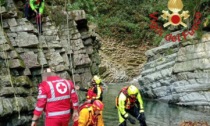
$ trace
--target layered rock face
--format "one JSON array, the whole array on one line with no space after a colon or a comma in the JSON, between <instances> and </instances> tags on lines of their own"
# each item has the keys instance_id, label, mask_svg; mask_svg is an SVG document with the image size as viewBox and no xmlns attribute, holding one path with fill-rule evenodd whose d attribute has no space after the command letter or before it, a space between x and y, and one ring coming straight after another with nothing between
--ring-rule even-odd
<instances>
[{"instance_id":1,"label":"layered rock face","mask_svg":"<svg viewBox=\"0 0 210 126\"><path fill-rule=\"evenodd\" d=\"M30 23L27 19L18 17L17 9L12 0L8 0L6 7L1 7L0 10L2 26L0 26L0 98L0 125L10 125L14 126L19 125L23 125L31 119L29 112L33 110L36 100L37 90L37 86L41 81L41 74L44 68L50 67L61 77L74 80L76 84L87 84L91 79L93 74L98 74L98 66L100 62L98 54L98 49L100 48L99 37L94 33L89 32L85 13L82 9L64 13L69 16L68 24L62 24L61 26L57 27L49 17L43 17L44 22L42 23L43 27L43 33L39 34L37 31L36 23Z\"/></svg>"},{"instance_id":2,"label":"layered rock face","mask_svg":"<svg viewBox=\"0 0 210 126\"><path fill-rule=\"evenodd\" d=\"M139 82L142 88L142 93L147 97L169 102L174 104L210 108L210 47L210 33L205 33L200 40L193 39L183 42L168 42L156 48L147 51L146 53L148 60L144 67L143 71L141 73L141 77L139 78Z\"/></svg>"},{"instance_id":3,"label":"layered rock face","mask_svg":"<svg viewBox=\"0 0 210 126\"><path fill-rule=\"evenodd\" d=\"M115 39L107 38L103 38L103 40L101 42L101 48L99 52L101 59L101 63L99 67L99 73L102 78L103 76L104 81L108 83L117 83L130 81L132 78L137 76L138 74L139 76L139 72L143 66L143 64L146 60L146 57L144 53L151 47L142 45L141 46L137 46L129 47L121 42L116 41Z\"/></svg>"}]
</instances>

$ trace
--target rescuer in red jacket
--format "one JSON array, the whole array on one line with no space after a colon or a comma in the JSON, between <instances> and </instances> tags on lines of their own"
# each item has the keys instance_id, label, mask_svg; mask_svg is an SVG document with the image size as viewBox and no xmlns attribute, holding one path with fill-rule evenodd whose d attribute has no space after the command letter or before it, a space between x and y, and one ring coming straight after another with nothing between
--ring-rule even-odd
<instances>
[{"instance_id":1,"label":"rescuer in red jacket","mask_svg":"<svg viewBox=\"0 0 210 126\"><path fill-rule=\"evenodd\" d=\"M87 92L86 96L86 100L89 102L96 100L101 100L102 102L103 97L103 93L102 82L101 78L99 76L95 75L94 77L93 75L93 78L91 82L91 85L88 89L79 87L80 86L75 86L75 89L78 90Z\"/></svg>"},{"instance_id":2,"label":"rescuer in red jacket","mask_svg":"<svg viewBox=\"0 0 210 126\"><path fill-rule=\"evenodd\" d=\"M42 77L43 81L39 84L39 91L37 99L37 101L32 120L31 126L36 126L36 123L38 119L42 113L44 111L46 115L45 124L45 126L68 126L71 112L70 109L73 109L73 120L77 120L78 118L78 97L76 92L75 91L73 82L69 80L63 79L58 76L54 75L56 74L52 72L46 72L48 73L43 73Z\"/></svg>"}]
</instances>

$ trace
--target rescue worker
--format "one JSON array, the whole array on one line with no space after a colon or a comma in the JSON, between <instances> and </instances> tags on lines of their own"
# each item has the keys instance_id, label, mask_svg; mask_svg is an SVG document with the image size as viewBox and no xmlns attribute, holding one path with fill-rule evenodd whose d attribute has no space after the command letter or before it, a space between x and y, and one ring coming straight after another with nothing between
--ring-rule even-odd
<instances>
[{"instance_id":1,"label":"rescue worker","mask_svg":"<svg viewBox=\"0 0 210 126\"><path fill-rule=\"evenodd\" d=\"M144 112L143 102L139 91L137 87L133 85L132 85L122 88L121 91L120 90L119 94L116 99L116 105L118 109L119 122L119 126L126 126L126 120L129 120L131 124L135 124L136 123L134 119L132 119L130 115L131 115L137 119L139 121L140 125L141 126L147 126L145 117Z\"/></svg>"},{"instance_id":2,"label":"rescue worker","mask_svg":"<svg viewBox=\"0 0 210 126\"><path fill-rule=\"evenodd\" d=\"M79 118L79 120L75 122L73 126L104 126L103 116L102 115L102 111L104 107L104 104L99 100L93 100L95 101L91 104L86 104L86 103L80 107Z\"/></svg>"},{"instance_id":3,"label":"rescue worker","mask_svg":"<svg viewBox=\"0 0 210 126\"><path fill-rule=\"evenodd\" d=\"M88 93L86 95L86 99L87 101L96 100L101 100L102 102L103 96L102 98L103 90L101 84L102 81L101 81L100 77L99 77L95 75L92 80L89 89L82 88L78 86L75 86L76 90L84 91Z\"/></svg>"},{"instance_id":4,"label":"rescue worker","mask_svg":"<svg viewBox=\"0 0 210 126\"><path fill-rule=\"evenodd\" d=\"M33 113L34 113L32 120L31 126L35 126L38 124L36 124L39 118L43 111L44 111L46 116L45 121L45 126L68 126L68 125L70 118L71 112L70 110L72 107L73 111L73 117L72 115L73 120L78 120L78 97L76 92L75 91L73 82L69 80L63 79L58 76L56 76L54 72L49 71L45 73L43 73L42 77L43 81L39 84L39 91L37 99L37 101L35 109Z\"/></svg>"},{"instance_id":5,"label":"rescue worker","mask_svg":"<svg viewBox=\"0 0 210 126\"><path fill-rule=\"evenodd\" d=\"M39 33L43 32L42 31L41 18L42 13L43 15L45 4L44 0L26 0L25 9L24 8L25 17L29 20L34 16L32 15L36 15L36 22L38 26Z\"/></svg>"}]
</instances>

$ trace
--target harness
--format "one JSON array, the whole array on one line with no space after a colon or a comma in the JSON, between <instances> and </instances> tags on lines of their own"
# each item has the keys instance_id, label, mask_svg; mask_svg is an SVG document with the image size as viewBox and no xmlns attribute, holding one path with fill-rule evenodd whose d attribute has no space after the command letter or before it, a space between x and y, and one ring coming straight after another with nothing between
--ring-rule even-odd
<instances>
[{"instance_id":1,"label":"harness","mask_svg":"<svg viewBox=\"0 0 210 126\"><path fill-rule=\"evenodd\" d=\"M89 112L88 122L84 125L86 126L96 126L98 122L98 120L97 116L92 115L91 111L91 108L89 108L93 105L89 103L85 103L79 107L79 113L82 109L87 108ZM92 116L92 120L90 120L90 117ZM88 125L88 124L89 124L90 125Z\"/></svg>"},{"instance_id":2,"label":"harness","mask_svg":"<svg viewBox=\"0 0 210 126\"><path fill-rule=\"evenodd\" d=\"M138 100L136 98L132 98L128 95L127 91L128 87L127 85L126 87L122 88L117 97L116 98L116 107L120 106L119 105L119 101L118 103L119 99L119 95L122 93L126 96L125 105L125 109L129 109L135 105L135 102Z\"/></svg>"},{"instance_id":3,"label":"harness","mask_svg":"<svg viewBox=\"0 0 210 126\"><path fill-rule=\"evenodd\" d=\"M99 87L95 86L90 88L89 88L87 93L86 98L92 100L90 99L95 99L97 97L98 89L97 88ZM101 93L99 99L100 100L102 101L103 97L102 99L103 89L102 90L101 85L100 87Z\"/></svg>"}]
</instances>

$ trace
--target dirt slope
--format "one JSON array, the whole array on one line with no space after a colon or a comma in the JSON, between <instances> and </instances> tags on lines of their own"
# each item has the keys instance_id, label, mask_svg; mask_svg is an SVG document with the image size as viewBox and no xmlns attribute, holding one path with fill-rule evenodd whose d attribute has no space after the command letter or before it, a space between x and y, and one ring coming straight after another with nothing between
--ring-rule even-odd
<instances>
[{"instance_id":1,"label":"dirt slope","mask_svg":"<svg viewBox=\"0 0 210 126\"><path fill-rule=\"evenodd\" d=\"M100 68L100 73L103 78L105 78L105 81L112 82L121 82L131 80L133 77L138 76L144 63L145 63L146 59L145 54L144 56L145 51L149 49L149 46L146 45L128 47L124 42L120 42L114 39L110 38L104 38L101 43L102 44L100 52L101 61Z\"/></svg>"}]
</instances>

